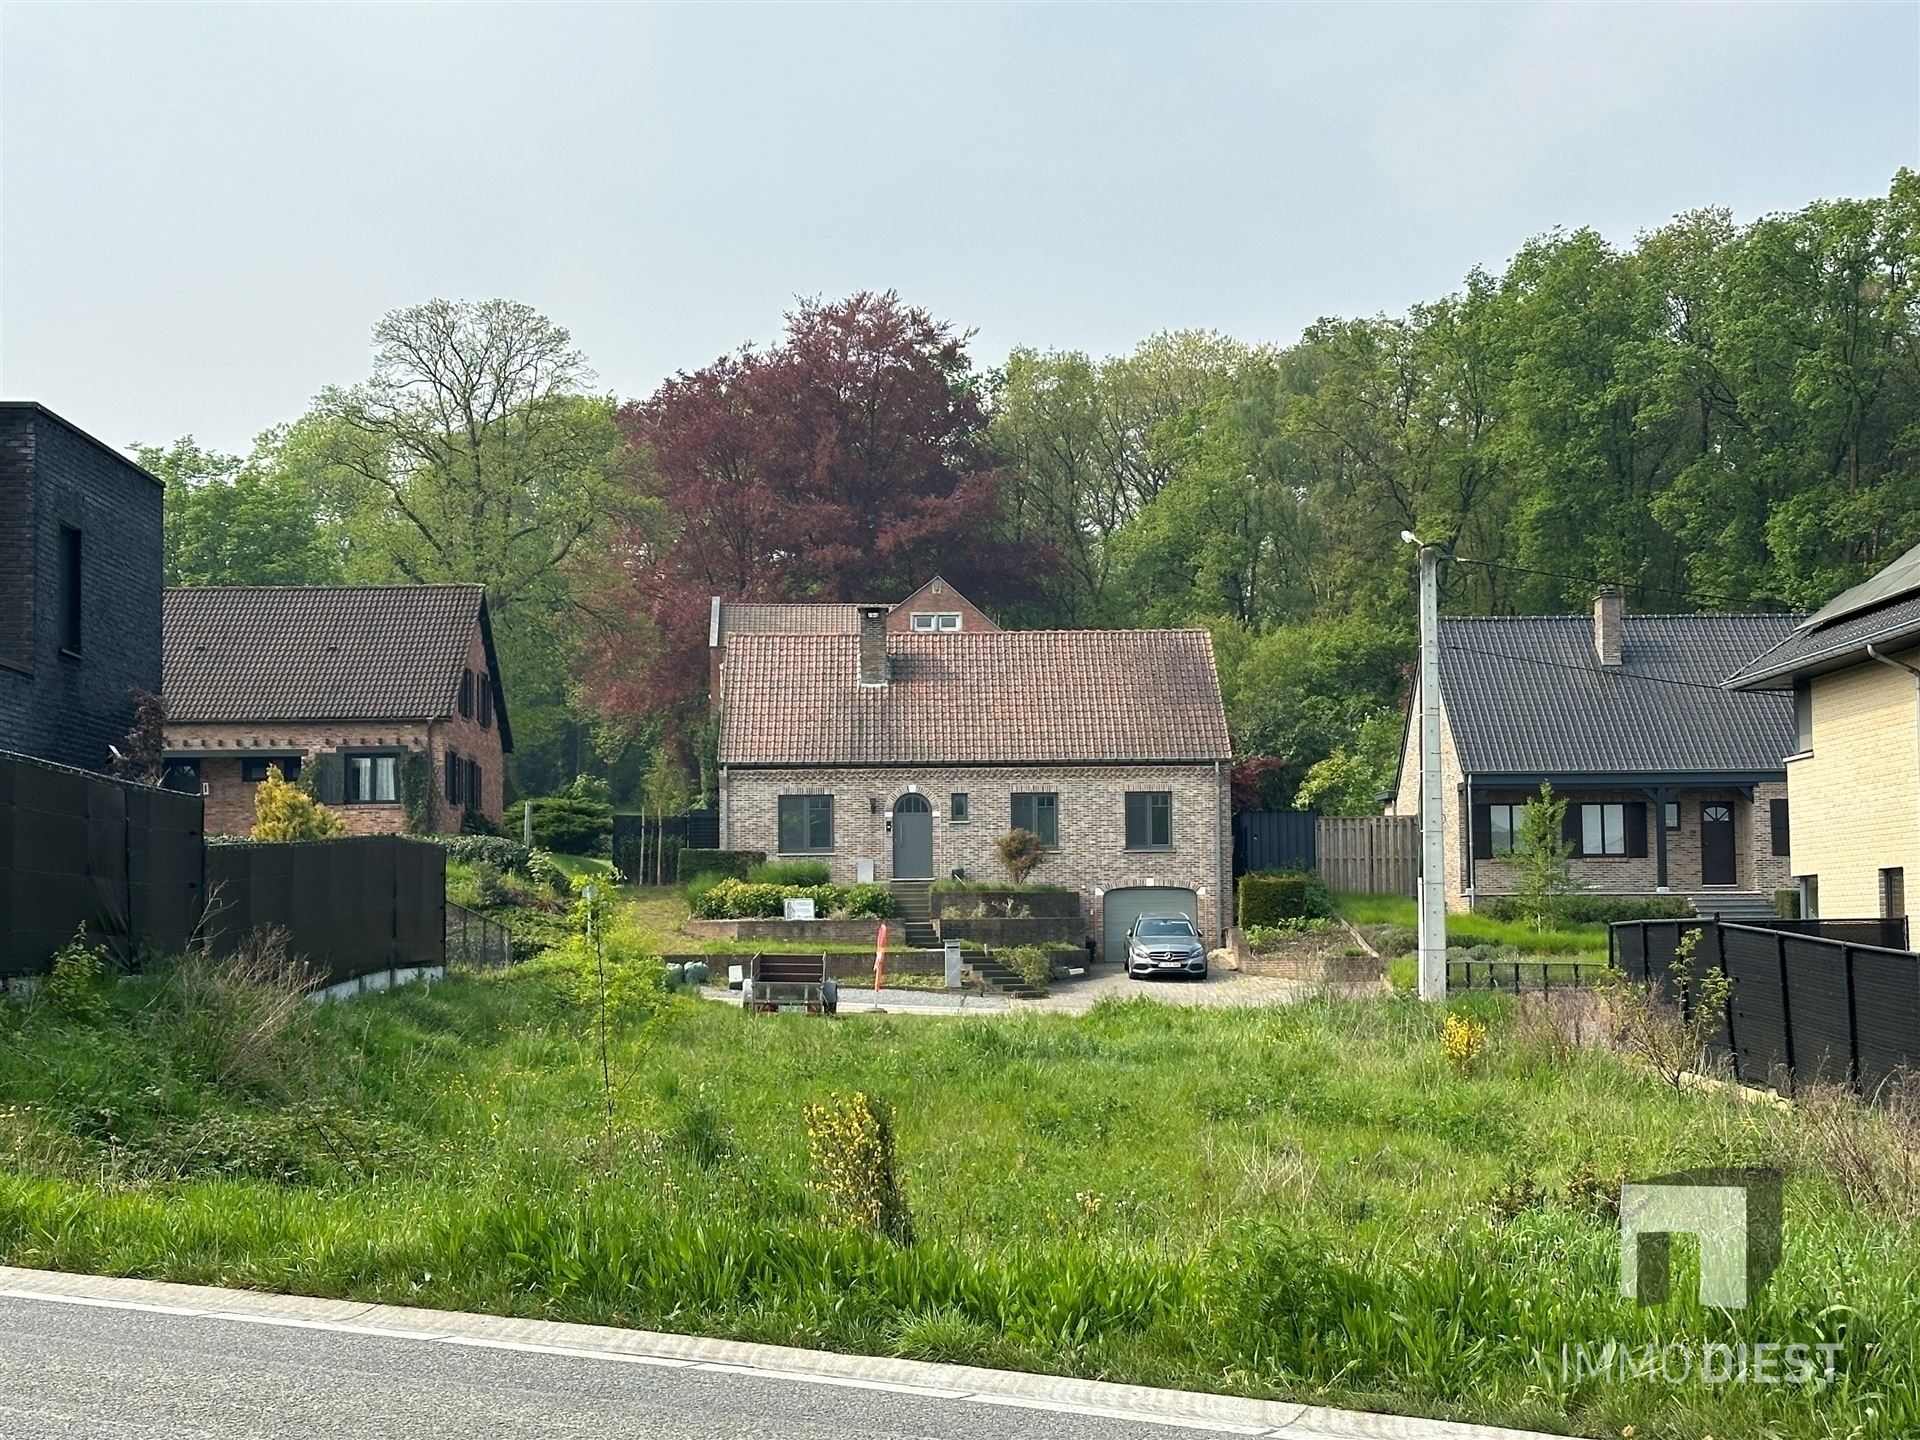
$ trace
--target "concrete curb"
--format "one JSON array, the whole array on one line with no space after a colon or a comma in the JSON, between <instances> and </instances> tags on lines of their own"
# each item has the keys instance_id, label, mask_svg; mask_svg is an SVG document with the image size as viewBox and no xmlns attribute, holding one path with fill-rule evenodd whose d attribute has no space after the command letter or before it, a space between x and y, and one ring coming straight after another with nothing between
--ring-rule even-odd
<instances>
[{"instance_id":1,"label":"concrete curb","mask_svg":"<svg viewBox=\"0 0 1920 1440\"><path fill-rule=\"evenodd\" d=\"M1532 1432L982 1368L833 1353L637 1330L282 1295L141 1280L0 1267L0 1297L63 1304L130 1309L182 1318L325 1330L415 1342L557 1354L612 1363L698 1368L706 1371L1114 1419L1220 1433L1320 1440L1549 1440Z\"/></svg>"}]
</instances>

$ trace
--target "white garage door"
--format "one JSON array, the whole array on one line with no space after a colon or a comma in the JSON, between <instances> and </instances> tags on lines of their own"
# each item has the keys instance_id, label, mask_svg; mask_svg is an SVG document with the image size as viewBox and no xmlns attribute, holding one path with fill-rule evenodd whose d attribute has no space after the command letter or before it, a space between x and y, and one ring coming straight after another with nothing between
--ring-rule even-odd
<instances>
[{"instance_id":1,"label":"white garage door","mask_svg":"<svg viewBox=\"0 0 1920 1440\"><path fill-rule=\"evenodd\" d=\"M1199 930L1197 897L1194 890L1174 887L1131 887L1106 891L1103 904L1102 937L1102 960L1119 964L1124 954L1125 938L1134 920L1145 914L1185 914Z\"/></svg>"}]
</instances>

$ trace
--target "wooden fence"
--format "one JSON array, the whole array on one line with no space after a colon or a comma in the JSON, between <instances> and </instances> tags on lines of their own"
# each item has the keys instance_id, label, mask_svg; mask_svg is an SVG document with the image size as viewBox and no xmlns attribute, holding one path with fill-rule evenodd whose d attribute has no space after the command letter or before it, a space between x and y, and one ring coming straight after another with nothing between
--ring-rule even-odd
<instances>
[{"instance_id":1,"label":"wooden fence","mask_svg":"<svg viewBox=\"0 0 1920 1440\"><path fill-rule=\"evenodd\" d=\"M1414 895L1419 868L1420 838L1416 817L1371 816L1347 817L1319 816L1316 827L1317 870L1329 887L1337 891Z\"/></svg>"}]
</instances>

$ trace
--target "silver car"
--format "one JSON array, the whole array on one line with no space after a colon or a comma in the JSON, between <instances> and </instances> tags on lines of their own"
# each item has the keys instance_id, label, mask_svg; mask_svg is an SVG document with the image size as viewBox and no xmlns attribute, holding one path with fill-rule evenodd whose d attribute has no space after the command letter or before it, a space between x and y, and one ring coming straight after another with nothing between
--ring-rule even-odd
<instances>
[{"instance_id":1,"label":"silver car","mask_svg":"<svg viewBox=\"0 0 1920 1440\"><path fill-rule=\"evenodd\" d=\"M1190 918L1181 914L1149 915L1137 917L1127 935L1126 964L1129 976L1136 980L1155 974L1192 976L1205 979L1208 973L1207 950Z\"/></svg>"}]
</instances>

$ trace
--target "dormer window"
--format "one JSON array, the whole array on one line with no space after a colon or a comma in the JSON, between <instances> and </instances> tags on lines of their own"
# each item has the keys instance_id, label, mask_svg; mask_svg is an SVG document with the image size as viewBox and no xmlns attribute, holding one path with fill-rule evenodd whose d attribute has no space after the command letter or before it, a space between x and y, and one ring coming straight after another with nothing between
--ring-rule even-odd
<instances>
[{"instance_id":1,"label":"dormer window","mask_svg":"<svg viewBox=\"0 0 1920 1440\"><path fill-rule=\"evenodd\" d=\"M918 632L959 632L962 627L962 618L959 612L915 612L910 616L911 628Z\"/></svg>"}]
</instances>

